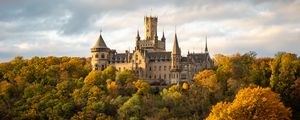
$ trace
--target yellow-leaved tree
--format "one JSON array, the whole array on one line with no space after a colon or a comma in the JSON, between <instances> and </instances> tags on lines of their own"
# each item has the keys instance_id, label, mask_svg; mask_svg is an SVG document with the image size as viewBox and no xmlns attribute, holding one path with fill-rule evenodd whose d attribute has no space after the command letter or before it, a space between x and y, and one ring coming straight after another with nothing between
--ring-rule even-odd
<instances>
[{"instance_id":1,"label":"yellow-leaved tree","mask_svg":"<svg viewBox=\"0 0 300 120\"><path fill-rule=\"evenodd\" d=\"M264 120L268 119L277 120L289 120L291 117L291 112L289 108L286 108L280 100L279 94L272 92L270 88L264 88L259 87L255 88L247 88L240 90L236 96L235 97L234 101L230 103L226 102L221 102L217 104L212 108L211 112L207 118L205 119L208 120L253 120L251 119Z\"/></svg>"}]
</instances>

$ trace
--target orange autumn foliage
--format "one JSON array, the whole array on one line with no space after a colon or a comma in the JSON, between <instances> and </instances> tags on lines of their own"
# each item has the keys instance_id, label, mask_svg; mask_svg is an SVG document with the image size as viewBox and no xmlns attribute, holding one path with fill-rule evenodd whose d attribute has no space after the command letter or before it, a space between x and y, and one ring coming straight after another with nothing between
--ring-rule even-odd
<instances>
[{"instance_id":1,"label":"orange autumn foliage","mask_svg":"<svg viewBox=\"0 0 300 120\"><path fill-rule=\"evenodd\" d=\"M219 103L214 106L213 107L210 114L209 115L206 119L207 120L219 120L223 119L228 120L248 120L252 119L263 120L269 119L276 120L289 120L291 117L291 112L290 108L286 108L280 100L279 94L272 92L270 88L263 88L259 87L257 88L247 88L240 90L236 96L235 97L234 101L230 103L224 102Z\"/></svg>"}]
</instances>

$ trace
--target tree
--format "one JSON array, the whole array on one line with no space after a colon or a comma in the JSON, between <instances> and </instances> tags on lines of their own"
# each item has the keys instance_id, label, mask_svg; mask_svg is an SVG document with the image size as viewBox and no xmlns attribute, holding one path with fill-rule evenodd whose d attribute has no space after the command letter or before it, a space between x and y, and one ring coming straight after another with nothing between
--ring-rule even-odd
<instances>
[{"instance_id":1,"label":"tree","mask_svg":"<svg viewBox=\"0 0 300 120\"><path fill-rule=\"evenodd\" d=\"M143 109L141 106L142 104L141 98L140 96L135 94L136 95L134 95L123 104L118 110L118 114L121 120L122 119L139 118L143 117L140 115L142 114L140 114Z\"/></svg>"},{"instance_id":2,"label":"tree","mask_svg":"<svg viewBox=\"0 0 300 120\"><path fill-rule=\"evenodd\" d=\"M291 113L290 109L285 107L283 103L280 101L280 97L279 94L272 92L270 88L262 88L259 87L255 88L246 88L239 91L234 100L232 103L226 102L221 102L217 104L212 108L211 112L207 118L205 119L208 120L220 120L224 119L229 120L241 120L260 119L258 120L273 119L277 120L287 119L287 120L291 118Z\"/></svg>"},{"instance_id":3,"label":"tree","mask_svg":"<svg viewBox=\"0 0 300 120\"><path fill-rule=\"evenodd\" d=\"M137 78L134 72L133 72L129 70L124 70L126 71L122 71L117 74L115 80L117 82L118 86L121 86L117 89L119 89L119 94L124 95L130 95L134 93L135 93L136 89L134 85L134 81L138 80L137 79Z\"/></svg>"},{"instance_id":4,"label":"tree","mask_svg":"<svg viewBox=\"0 0 300 120\"><path fill-rule=\"evenodd\" d=\"M117 92L118 86L118 84L114 81L111 80L111 79L107 79L109 80L106 80L107 86L106 87L108 91L111 95L116 95L118 91Z\"/></svg>"},{"instance_id":5,"label":"tree","mask_svg":"<svg viewBox=\"0 0 300 120\"><path fill-rule=\"evenodd\" d=\"M217 80L217 76L213 70L205 70L196 74L194 78L195 84L202 86L206 88L210 91L211 96L215 96L211 99L214 101L218 101L222 99L223 93L222 87L220 82Z\"/></svg>"},{"instance_id":6,"label":"tree","mask_svg":"<svg viewBox=\"0 0 300 120\"><path fill-rule=\"evenodd\" d=\"M251 68L249 78L249 82L263 87L268 87L270 84L270 79L272 71L271 72L270 63L271 62L274 60L271 58L259 58L257 59L256 59L254 63L250 66Z\"/></svg>"},{"instance_id":7,"label":"tree","mask_svg":"<svg viewBox=\"0 0 300 120\"><path fill-rule=\"evenodd\" d=\"M140 95L144 95L148 94L150 90L150 86L149 83L146 82L142 80L137 80L139 81L134 82L134 84L137 89L137 90L136 94Z\"/></svg>"},{"instance_id":8,"label":"tree","mask_svg":"<svg viewBox=\"0 0 300 120\"><path fill-rule=\"evenodd\" d=\"M294 80L294 84L292 86L292 92L290 93L291 99L291 107L293 108L293 112L296 112L294 113L298 112L297 115L298 113L298 117L300 117L299 110L300 112L300 78L298 78L295 82Z\"/></svg>"},{"instance_id":9,"label":"tree","mask_svg":"<svg viewBox=\"0 0 300 120\"><path fill-rule=\"evenodd\" d=\"M277 53L279 54L275 57L273 62L271 62L271 66L272 74L270 80L270 85L272 89L273 90L281 95L285 103L285 104L289 104L291 101L290 94L292 91L292 86L297 78L297 70L299 70L300 61L298 59L297 61L297 56L295 54L287 53Z\"/></svg>"},{"instance_id":10,"label":"tree","mask_svg":"<svg viewBox=\"0 0 300 120\"><path fill-rule=\"evenodd\" d=\"M116 71L117 71L115 67L111 66L109 66L102 71L102 75L101 78L106 81L107 80L109 79L114 80L116 76Z\"/></svg>"},{"instance_id":11,"label":"tree","mask_svg":"<svg viewBox=\"0 0 300 120\"><path fill-rule=\"evenodd\" d=\"M88 74L84 80L84 83L90 85L104 85L105 83L105 81L101 79L101 77L102 73L99 71L95 70L93 71L92 71Z\"/></svg>"},{"instance_id":12,"label":"tree","mask_svg":"<svg viewBox=\"0 0 300 120\"><path fill-rule=\"evenodd\" d=\"M179 105L181 101L183 96L180 90L178 85L173 85L167 89L166 88L162 90L160 94L162 97L163 101L164 101L166 106L169 107L175 107Z\"/></svg>"}]
</instances>

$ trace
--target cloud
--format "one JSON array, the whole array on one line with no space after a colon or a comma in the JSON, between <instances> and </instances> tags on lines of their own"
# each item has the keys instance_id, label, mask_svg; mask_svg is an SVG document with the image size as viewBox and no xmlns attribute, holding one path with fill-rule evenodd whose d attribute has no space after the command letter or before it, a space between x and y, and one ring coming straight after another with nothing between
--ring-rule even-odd
<instances>
[{"instance_id":1,"label":"cloud","mask_svg":"<svg viewBox=\"0 0 300 120\"><path fill-rule=\"evenodd\" d=\"M176 25L180 45L184 55L188 51L203 52L205 35L208 35L209 49L212 54L220 53L229 54L239 52L256 51L259 56L266 56L270 57L279 51L286 51L300 54L300 51L297 45L300 44L300 16L296 14L300 11L300 0L274 0L270 1L266 0L230 0L226 1L218 0L203 1L195 0L188 0L184 1L180 0L153 0L149 1L143 0L116 0L112 1L102 0L67 0L63 1L57 0L2 0L0 6L0 47L0 61L6 61L11 59L17 55L21 55L27 58L34 56L46 56L50 55L61 56L89 56L90 46L93 45L99 34L99 29L103 28L103 36L108 46L121 52L125 50L134 48L134 41L137 29L139 29L142 37L144 34L143 17L150 14L158 17L158 34L160 37L164 28L167 39L167 49L171 49L175 28Z\"/></svg>"}]
</instances>

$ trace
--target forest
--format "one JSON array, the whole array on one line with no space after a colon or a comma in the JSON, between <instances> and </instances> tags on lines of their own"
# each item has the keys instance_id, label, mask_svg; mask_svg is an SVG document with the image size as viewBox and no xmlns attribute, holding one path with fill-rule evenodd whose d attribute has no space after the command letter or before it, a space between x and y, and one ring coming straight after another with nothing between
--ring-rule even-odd
<instances>
[{"instance_id":1,"label":"forest","mask_svg":"<svg viewBox=\"0 0 300 120\"><path fill-rule=\"evenodd\" d=\"M30 59L25 59L19 55L9 62L0 63L0 119L31 119L35 120L48 119L70 119L74 120L85 119L108 120L191 120L197 119L216 120L249 120L256 119L261 120L268 119L281 120L300 119L300 57L293 53L279 52L272 58L258 58L255 52L249 52L242 54L238 53L231 55L226 55L218 54L213 56L214 64L214 68L202 71L195 75L191 83L184 83L181 85L171 85L165 88L161 89L157 86L151 86L147 82L138 79L133 71L117 71L114 67L110 66L102 71L91 71L90 58L68 57L34 57Z\"/></svg>"}]
</instances>

